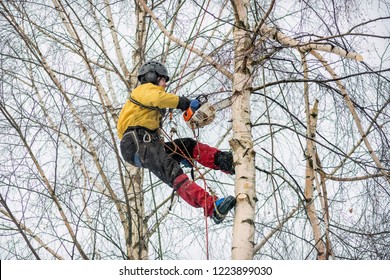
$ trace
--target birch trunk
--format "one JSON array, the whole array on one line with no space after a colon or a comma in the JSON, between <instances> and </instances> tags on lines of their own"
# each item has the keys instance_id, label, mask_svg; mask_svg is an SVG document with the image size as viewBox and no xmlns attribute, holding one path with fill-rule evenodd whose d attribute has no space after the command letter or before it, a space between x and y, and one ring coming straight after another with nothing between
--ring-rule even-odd
<instances>
[{"instance_id":1,"label":"birch trunk","mask_svg":"<svg viewBox=\"0 0 390 280\"><path fill-rule=\"evenodd\" d=\"M126 241L128 258L134 260L144 260L148 259L148 255L147 224L145 220L144 195L142 186L143 182L143 170L127 163L125 163L125 179L126 193L128 202L129 224L130 224L128 238ZM143 8L137 4L136 5L135 15L137 19L136 39L136 43L138 47L134 50L132 58L134 67L133 72L130 78L128 88L134 88L137 83L137 73L143 61L144 53L144 45L146 38L146 22L145 12Z\"/></svg>"},{"instance_id":2,"label":"birch trunk","mask_svg":"<svg viewBox=\"0 0 390 280\"><path fill-rule=\"evenodd\" d=\"M315 201L313 196L315 179L316 153L315 140L318 111L318 102L317 99L314 105L310 112L308 121L307 130L306 167L306 175L305 194L307 213L313 232L315 243L315 247L317 251L317 259L324 260L325 258L325 247L324 243L322 239L322 234L321 230L320 221L318 217L315 205ZM319 198L321 200L321 194Z\"/></svg>"},{"instance_id":3,"label":"birch trunk","mask_svg":"<svg viewBox=\"0 0 390 280\"><path fill-rule=\"evenodd\" d=\"M254 234L255 230L254 223L256 197L255 188L255 156L251 131L250 112L250 87L252 82L250 60L247 51L251 49L251 42L250 35L247 31L248 27L247 9L249 5L249 1L233 0L231 2L235 12L235 25L233 33L234 39L234 64L232 105L233 117L233 138L229 141L233 150L236 169L235 193L237 200L235 211L233 231L232 259L244 259L248 260L253 259L254 249Z\"/></svg>"}]
</instances>

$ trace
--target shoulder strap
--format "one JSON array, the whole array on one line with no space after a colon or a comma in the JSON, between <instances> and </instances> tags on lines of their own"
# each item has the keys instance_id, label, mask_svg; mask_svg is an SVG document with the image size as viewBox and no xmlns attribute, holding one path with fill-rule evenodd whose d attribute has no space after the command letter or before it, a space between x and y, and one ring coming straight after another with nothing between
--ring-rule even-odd
<instances>
[{"instance_id":1,"label":"shoulder strap","mask_svg":"<svg viewBox=\"0 0 390 280\"><path fill-rule=\"evenodd\" d=\"M145 105L141 103L133 98L132 97L130 93L129 99L131 102L143 108L146 108L152 110L160 110L160 108L152 106Z\"/></svg>"}]
</instances>

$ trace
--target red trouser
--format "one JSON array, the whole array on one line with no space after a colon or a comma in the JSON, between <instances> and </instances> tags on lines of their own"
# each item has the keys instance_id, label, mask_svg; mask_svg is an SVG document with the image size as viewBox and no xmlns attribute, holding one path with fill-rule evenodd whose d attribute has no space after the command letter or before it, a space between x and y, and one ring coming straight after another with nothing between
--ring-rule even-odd
<instances>
[{"instance_id":1,"label":"red trouser","mask_svg":"<svg viewBox=\"0 0 390 280\"><path fill-rule=\"evenodd\" d=\"M214 207L214 203L217 199L217 197L211 195L201 187L194 182L189 180L188 176L185 174L180 174L173 182L173 187L177 192L180 197L193 207L200 208L202 207L204 210L205 216L210 217L213 213ZM197 143L193 150L192 158L202 165L209 168L218 169L214 162L215 154L220 150L201 143Z\"/></svg>"},{"instance_id":2,"label":"red trouser","mask_svg":"<svg viewBox=\"0 0 390 280\"><path fill-rule=\"evenodd\" d=\"M177 192L180 197L193 207L198 208L203 208L204 210L205 216L210 217L213 213L214 207L214 203L217 199L217 196L212 196L201 187L194 182L190 180L186 174L182 174L174 180L173 187Z\"/></svg>"},{"instance_id":3,"label":"red trouser","mask_svg":"<svg viewBox=\"0 0 390 280\"><path fill-rule=\"evenodd\" d=\"M193 150L193 154L192 158L202 165L209 168L214 169L218 169L218 166L216 166L214 161L216 153L220 151L219 150L206 144L200 143L198 142L195 146Z\"/></svg>"}]
</instances>

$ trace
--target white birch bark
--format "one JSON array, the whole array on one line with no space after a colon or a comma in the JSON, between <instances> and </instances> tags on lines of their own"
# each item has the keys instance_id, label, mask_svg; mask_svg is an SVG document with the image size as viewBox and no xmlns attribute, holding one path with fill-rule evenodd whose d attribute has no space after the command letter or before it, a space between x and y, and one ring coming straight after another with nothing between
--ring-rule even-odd
<instances>
[{"instance_id":1,"label":"white birch bark","mask_svg":"<svg viewBox=\"0 0 390 280\"><path fill-rule=\"evenodd\" d=\"M309 52L313 50L322 51L335 54L344 57L357 60L355 61L363 61L363 57L359 54L354 52L349 52L345 50L330 44L327 44L315 42L301 42L289 37L280 31L275 28L270 27L264 24L260 28L260 33L264 36L277 41L281 44L285 46L296 48L302 52Z\"/></svg>"},{"instance_id":2,"label":"white birch bark","mask_svg":"<svg viewBox=\"0 0 390 280\"><path fill-rule=\"evenodd\" d=\"M129 204L128 207L129 216L128 217L130 225L129 230L129 240L127 240L127 254L129 259L136 260L143 260L148 259L148 246L147 223L145 215L143 187L142 189L144 176L143 175L143 169L130 165L132 164L125 163L125 174L124 172L127 199ZM144 55L144 46L146 38L146 14L144 10L140 5L136 4L135 15L137 19L136 38L136 43L138 47L134 50L132 58L134 67L133 73L130 77L128 88L134 87L137 83L137 74L138 70L142 64Z\"/></svg>"},{"instance_id":3,"label":"white birch bark","mask_svg":"<svg viewBox=\"0 0 390 280\"><path fill-rule=\"evenodd\" d=\"M304 97L307 126L306 137L306 165L305 190L304 190L307 213L309 221L311 225L315 242L315 247L317 251L317 259L326 259L325 248L324 241L323 243L320 221L317 215L316 206L314 196L314 184L316 184L319 195L318 197L322 206L323 210L325 214L325 202L321 191L317 177L317 152L315 143L318 111L318 100L315 100L312 110L310 108L309 89L309 85L307 81L309 77L309 73L306 55L301 52L301 56L305 81L304 86Z\"/></svg>"},{"instance_id":4,"label":"white birch bark","mask_svg":"<svg viewBox=\"0 0 390 280\"><path fill-rule=\"evenodd\" d=\"M236 174L235 189L235 193L237 201L234 218L232 250L232 259L244 259L248 260L253 259L254 249L254 242L255 222L254 224L256 198L255 185L255 156L251 131L250 108L250 92L249 88L252 82L252 70L250 64L250 58L246 56L246 52L251 46L250 34L246 31L248 27L247 9L250 1L231 0L235 13L234 44L234 64L233 85L232 108L233 121L232 125L233 131L233 138L229 141L233 150Z\"/></svg>"},{"instance_id":5,"label":"white birch bark","mask_svg":"<svg viewBox=\"0 0 390 280\"><path fill-rule=\"evenodd\" d=\"M306 169L305 192L305 196L308 219L309 219L312 229L315 243L314 245L317 251L317 259L325 259L325 246L322 237L321 224L319 219L317 213L314 196L315 173L314 166L315 168L316 153L315 140L318 110L318 102L317 99L313 107L310 111L309 118L307 121L307 135L306 158Z\"/></svg>"}]
</instances>

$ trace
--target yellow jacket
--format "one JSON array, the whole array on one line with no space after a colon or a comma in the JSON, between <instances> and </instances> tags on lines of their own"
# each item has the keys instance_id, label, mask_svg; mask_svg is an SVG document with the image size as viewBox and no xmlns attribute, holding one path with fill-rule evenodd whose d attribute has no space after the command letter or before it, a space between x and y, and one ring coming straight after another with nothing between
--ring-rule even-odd
<instances>
[{"instance_id":1,"label":"yellow jacket","mask_svg":"<svg viewBox=\"0 0 390 280\"><path fill-rule=\"evenodd\" d=\"M162 116L160 110L154 110L140 106L129 100L127 100L120 113L117 125L117 132L120 139L122 139L124 133L127 128L131 126L140 126L152 130L158 129L160 125L160 121ZM179 102L179 96L165 92L164 88L150 83L146 83L135 88L130 94L133 99L145 106L157 107L161 109L170 108L178 108Z\"/></svg>"}]
</instances>

